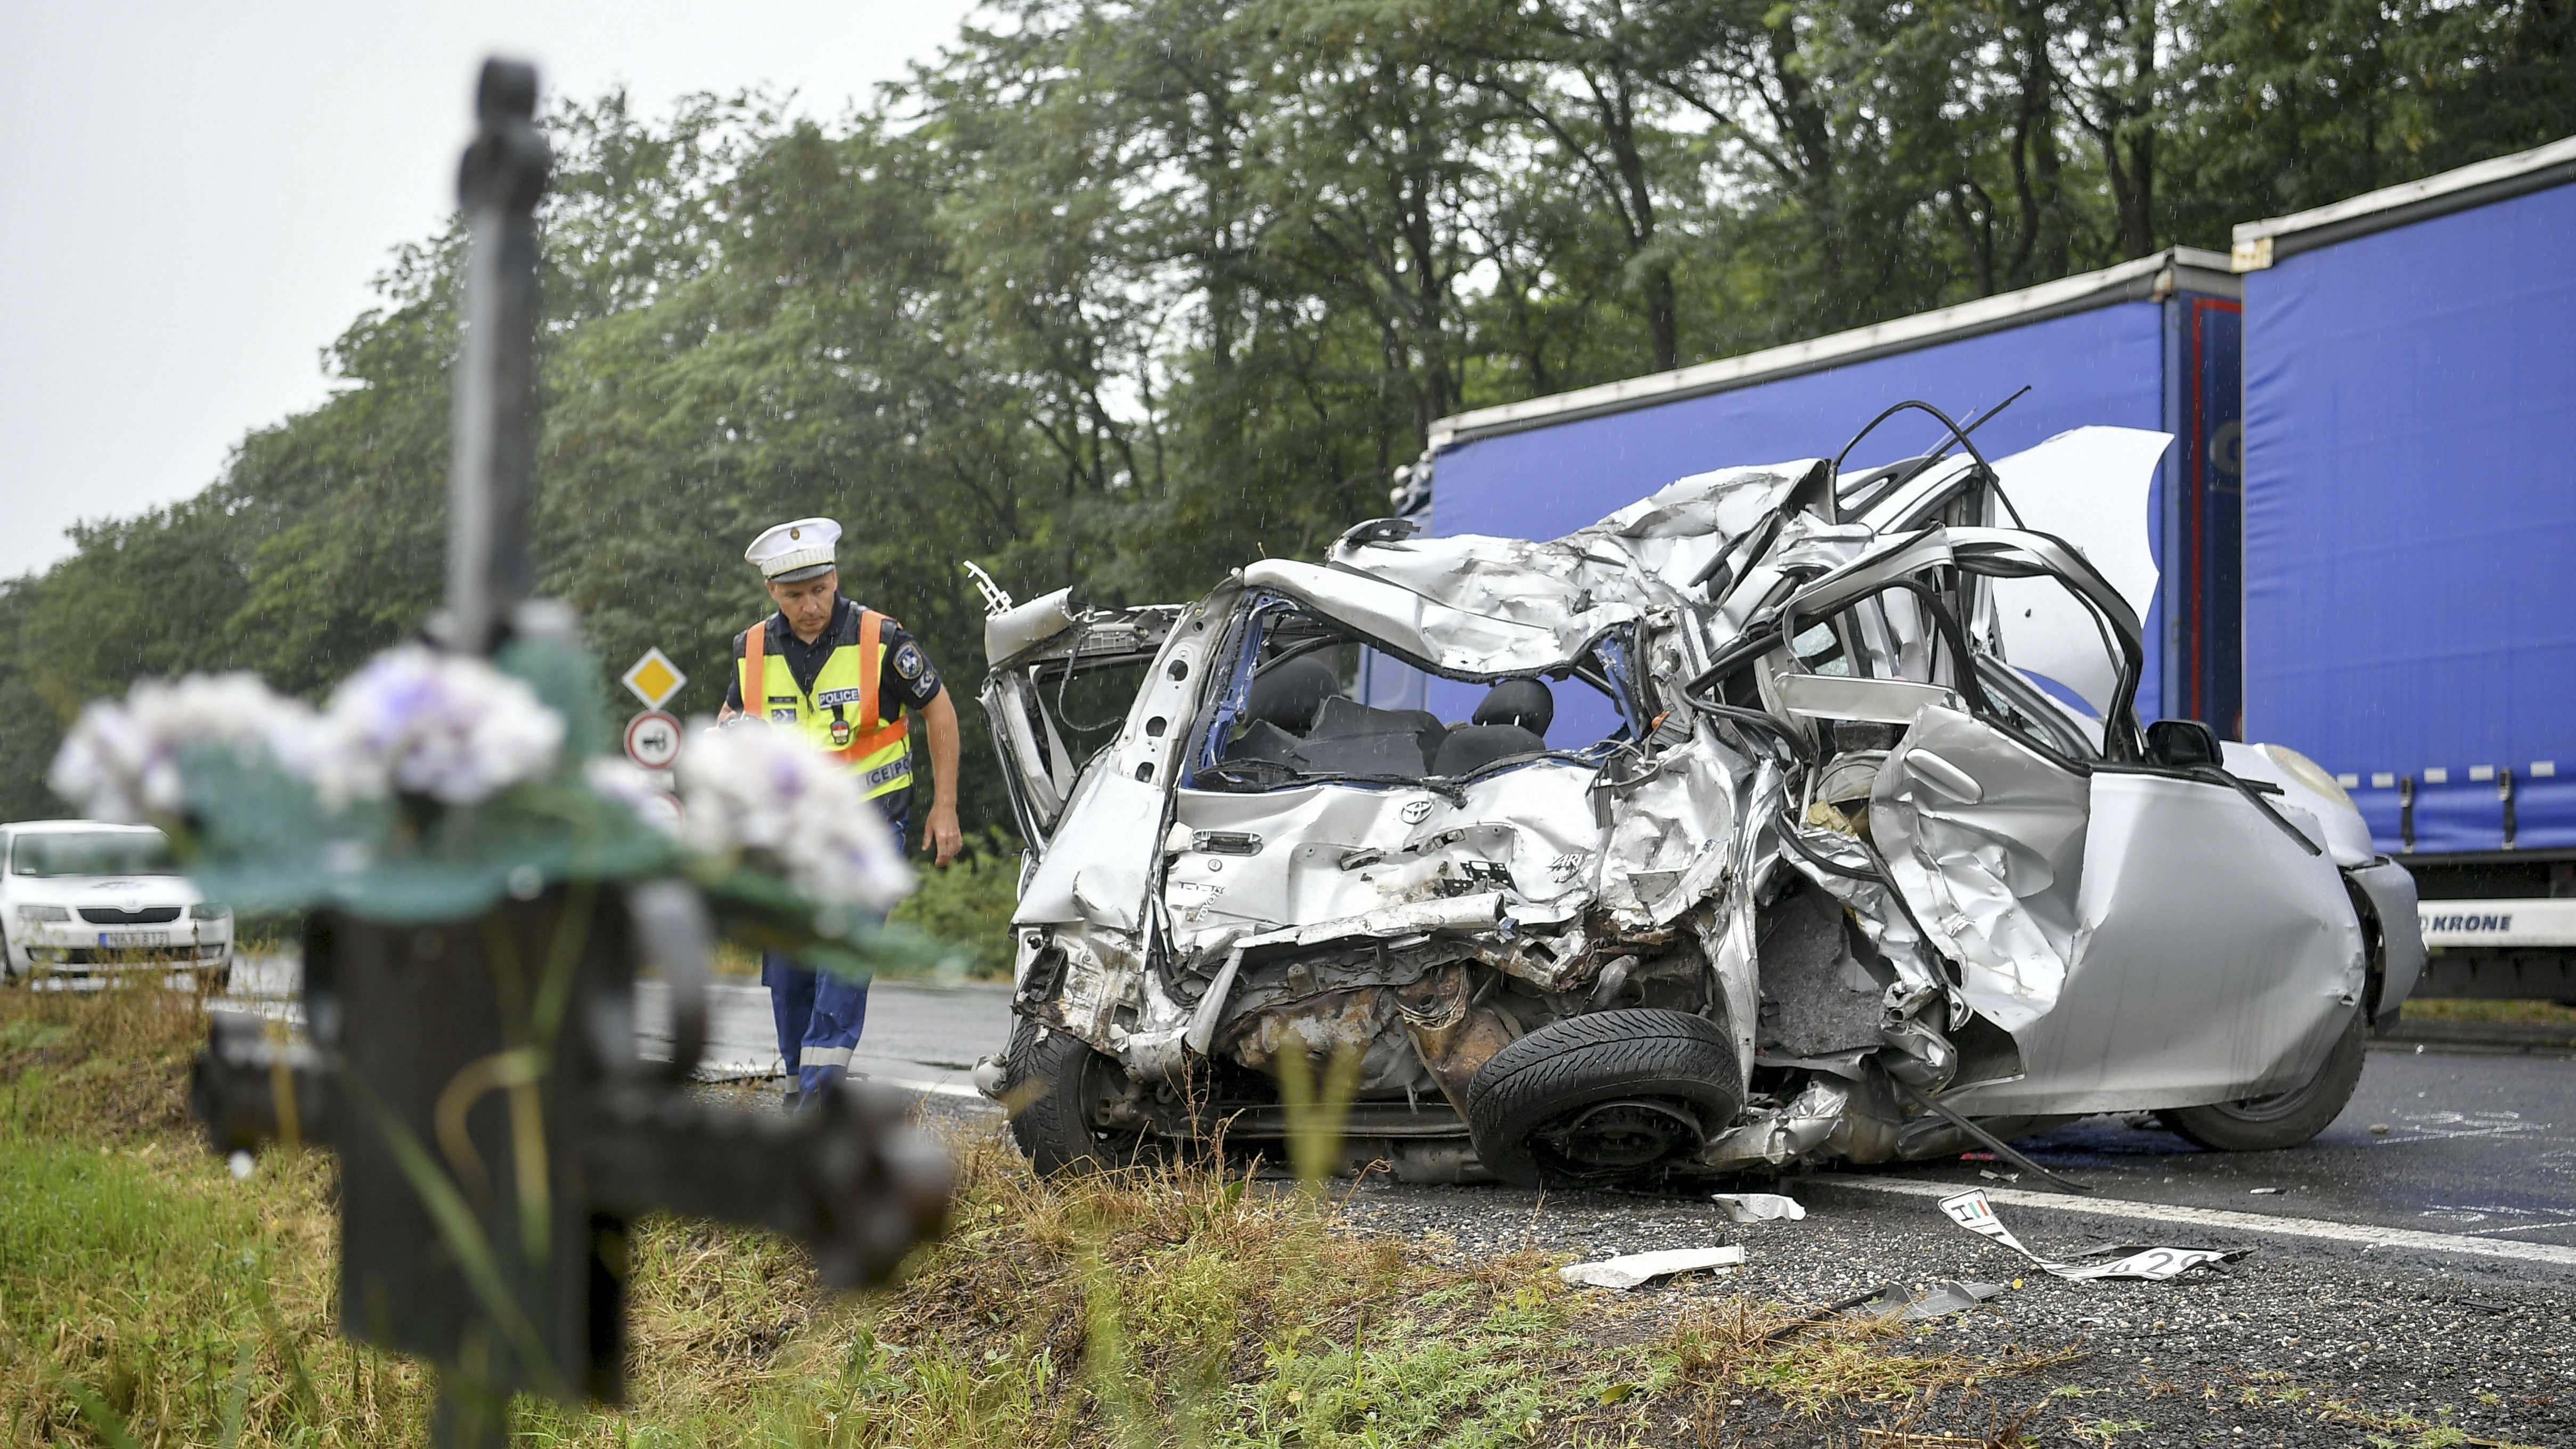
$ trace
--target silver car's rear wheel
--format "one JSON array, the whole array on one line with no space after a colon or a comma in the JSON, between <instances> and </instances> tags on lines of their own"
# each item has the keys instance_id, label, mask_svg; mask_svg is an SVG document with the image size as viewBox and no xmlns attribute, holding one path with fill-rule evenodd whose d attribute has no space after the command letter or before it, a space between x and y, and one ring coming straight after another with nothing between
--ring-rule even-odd
<instances>
[{"instance_id":1,"label":"silver car's rear wheel","mask_svg":"<svg viewBox=\"0 0 2576 1449\"><path fill-rule=\"evenodd\" d=\"M2274 1150L2304 1144L2329 1125L2348 1103L2358 1083L2365 1060L2364 1026L2358 1011L2312 1080L2285 1093L2235 1102L2164 1110L2158 1115L2171 1130L2199 1146L2212 1151Z\"/></svg>"}]
</instances>

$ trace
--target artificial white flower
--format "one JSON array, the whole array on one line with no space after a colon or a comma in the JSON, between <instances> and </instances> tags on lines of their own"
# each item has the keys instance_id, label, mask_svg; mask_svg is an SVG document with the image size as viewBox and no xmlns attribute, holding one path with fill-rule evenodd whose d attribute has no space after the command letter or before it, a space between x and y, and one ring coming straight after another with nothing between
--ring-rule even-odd
<instances>
[{"instance_id":1,"label":"artificial white flower","mask_svg":"<svg viewBox=\"0 0 2576 1449\"><path fill-rule=\"evenodd\" d=\"M182 814L187 804L177 756L188 747L211 742L231 746L246 766L264 749L289 766L304 752L317 719L308 705L273 693L255 674L236 672L217 675L192 674L176 681L139 681L123 701L96 700L86 706L65 739L49 771L48 785L88 818L132 822Z\"/></svg>"},{"instance_id":2,"label":"artificial white flower","mask_svg":"<svg viewBox=\"0 0 2576 1449\"><path fill-rule=\"evenodd\" d=\"M563 743L565 723L525 682L476 657L445 653L408 643L381 653L336 690L302 760L293 762L329 808L395 791L430 797L451 806L478 803L512 786L543 777L551 771Z\"/></svg>"},{"instance_id":3,"label":"artificial white flower","mask_svg":"<svg viewBox=\"0 0 2576 1449\"><path fill-rule=\"evenodd\" d=\"M680 833L681 817L677 802L656 776L662 772L649 771L621 757L601 756L584 762L584 780L594 793L625 805L647 823L675 838Z\"/></svg>"},{"instance_id":4,"label":"artificial white flower","mask_svg":"<svg viewBox=\"0 0 2576 1449\"><path fill-rule=\"evenodd\" d=\"M703 731L691 739L679 763L685 805L680 838L695 852L720 857L756 850L773 859L802 894L820 906L887 911L914 888L914 874L898 852L892 833L853 775L796 734L755 726Z\"/></svg>"}]
</instances>

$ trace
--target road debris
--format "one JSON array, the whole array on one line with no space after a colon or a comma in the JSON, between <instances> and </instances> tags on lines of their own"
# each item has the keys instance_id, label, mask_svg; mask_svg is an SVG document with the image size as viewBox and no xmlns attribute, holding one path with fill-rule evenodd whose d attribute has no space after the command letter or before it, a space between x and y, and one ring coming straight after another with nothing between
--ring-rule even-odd
<instances>
[{"instance_id":1,"label":"road debris","mask_svg":"<svg viewBox=\"0 0 2576 1449\"><path fill-rule=\"evenodd\" d=\"M1714 1193L1712 1198L1734 1223L1741 1224L1770 1220L1797 1221L1807 1217L1806 1209L1794 1199L1780 1194L1749 1192L1745 1193Z\"/></svg>"},{"instance_id":2,"label":"road debris","mask_svg":"<svg viewBox=\"0 0 2576 1449\"><path fill-rule=\"evenodd\" d=\"M1678 1249L1616 1256L1598 1261L1568 1265L1560 1269L1560 1277L1570 1285L1630 1290L1656 1278L1687 1272L1716 1269L1728 1273L1745 1262L1745 1250L1739 1244L1706 1248Z\"/></svg>"},{"instance_id":3,"label":"road debris","mask_svg":"<svg viewBox=\"0 0 2576 1449\"><path fill-rule=\"evenodd\" d=\"M2279 1187L2259 1187L2249 1189L2249 1195L2281 1195L2285 1190Z\"/></svg>"},{"instance_id":4,"label":"road debris","mask_svg":"<svg viewBox=\"0 0 2576 1449\"><path fill-rule=\"evenodd\" d=\"M1763 1342L1775 1342L1862 1305L1892 1297L1900 1291L1899 1285L1891 1283L1830 1303L1792 1322L1775 1329L1764 1335Z\"/></svg>"},{"instance_id":5,"label":"road debris","mask_svg":"<svg viewBox=\"0 0 2576 1449\"><path fill-rule=\"evenodd\" d=\"M1909 1296L1902 1285L1890 1283L1837 1302L1769 1336L1775 1339L1838 1314L1907 1322L1928 1321L1964 1311L2009 1291L2003 1284L1949 1279L1918 1295Z\"/></svg>"},{"instance_id":6,"label":"road debris","mask_svg":"<svg viewBox=\"0 0 2576 1449\"><path fill-rule=\"evenodd\" d=\"M2228 1264L2247 1256L2247 1250L2202 1250L2132 1245L2111 1246L2086 1256L2110 1257L2110 1262L2064 1263L2043 1259L2026 1247L2000 1221L1982 1189L1973 1189L1941 1199L1938 1206L1951 1220L1973 1232L2012 1249L2054 1276L2075 1280L2128 1279L2163 1281L2197 1266Z\"/></svg>"},{"instance_id":7,"label":"road debris","mask_svg":"<svg viewBox=\"0 0 2576 1449\"><path fill-rule=\"evenodd\" d=\"M2009 1290L2002 1284L1963 1280L1942 1282L1931 1290L1885 1315L1907 1322L1927 1321L1970 1309L1980 1303L2000 1296Z\"/></svg>"}]
</instances>

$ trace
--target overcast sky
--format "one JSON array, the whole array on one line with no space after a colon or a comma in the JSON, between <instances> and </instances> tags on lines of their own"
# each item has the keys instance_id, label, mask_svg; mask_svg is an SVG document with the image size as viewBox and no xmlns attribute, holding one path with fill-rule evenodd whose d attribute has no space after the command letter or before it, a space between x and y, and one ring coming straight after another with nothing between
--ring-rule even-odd
<instances>
[{"instance_id":1,"label":"overcast sky","mask_svg":"<svg viewBox=\"0 0 2576 1449\"><path fill-rule=\"evenodd\" d=\"M316 404L328 394L318 354L373 299L369 284L398 243L428 236L452 208L455 159L470 130L471 86L482 56L497 52L537 61L548 95L587 97L623 83L642 114L659 117L678 95L767 85L797 90L800 110L829 119L955 37L965 0L755 0L751 3L379 0L370 4L280 0L221 6L165 0L90 0L82 4L0 6L0 439L0 578L43 567L70 551L64 531L76 521L136 513L201 491L245 432Z\"/></svg>"}]
</instances>

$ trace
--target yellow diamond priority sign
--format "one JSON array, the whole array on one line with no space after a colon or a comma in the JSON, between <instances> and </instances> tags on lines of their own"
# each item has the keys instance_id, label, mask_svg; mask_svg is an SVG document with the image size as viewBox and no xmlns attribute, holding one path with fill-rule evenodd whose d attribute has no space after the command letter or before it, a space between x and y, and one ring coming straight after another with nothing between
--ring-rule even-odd
<instances>
[{"instance_id":1,"label":"yellow diamond priority sign","mask_svg":"<svg viewBox=\"0 0 2576 1449\"><path fill-rule=\"evenodd\" d=\"M622 677L621 682L644 703L648 710L656 710L686 683L687 678L657 647L649 649Z\"/></svg>"}]
</instances>

